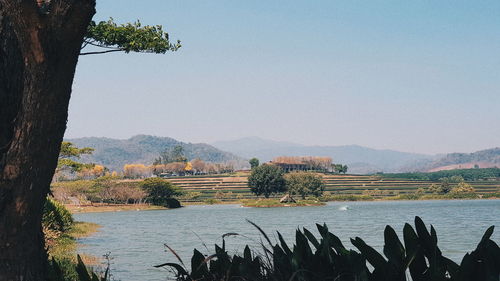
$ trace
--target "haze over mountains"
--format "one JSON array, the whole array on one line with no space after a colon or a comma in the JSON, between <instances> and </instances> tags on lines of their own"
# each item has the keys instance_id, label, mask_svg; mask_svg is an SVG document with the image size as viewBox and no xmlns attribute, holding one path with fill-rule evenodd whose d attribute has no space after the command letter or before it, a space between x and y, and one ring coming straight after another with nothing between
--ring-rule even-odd
<instances>
[{"instance_id":1,"label":"haze over mountains","mask_svg":"<svg viewBox=\"0 0 500 281\"><path fill-rule=\"evenodd\" d=\"M310 146L287 142L267 140L256 137L248 137L230 141L220 141L212 143L213 146L246 158L256 157L262 161L269 161L278 156L327 156L332 157L334 163L348 164L349 168L349 173L357 173L361 174L381 172L400 172L433 171L445 169L474 168L476 165L482 168L495 167L500 167L500 148L496 148L484 150L472 153L453 153L445 155L431 155L410 153L391 150L386 150L374 149L355 145L333 146Z\"/></svg>"},{"instance_id":2,"label":"haze over mountains","mask_svg":"<svg viewBox=\"0 0 500 281\"><path fill-rule=\"evenodd\" d=\"M391 150L382 150L369 148L356 145L332 146L311 146L288 142L268 140L256 137L250 137L229 141L220 141L210 144L200 143L196 144L181 142L169 137L161 137L145 135L138 135L124 140L118 139L91 137L85 138L67 139L79 147L93 147L96 151L91 155L82 156L82 161L95 163L104 165L112 170L121 170L124 164L139 163L150 165L164 149L179 145L183 146L187 159L199 158L207 162L230 163L237 169L248 167L248 159L255 157L259 159L261 163L269 161L278 156L331 156L334 162L349 165L349 173L363 174L381 172L398 172L431 171L444 169L471 168L478 166L482 168L500 166L500 148L489 149L471 153L454 153L446 155L431 155L410 153Z\"/></svg>"},{"instance_id":3,"label":"haze over mountains","mask_svg":"<svg viewBox=\"0 0 500 281\"><path fill-rule=\"evenodd\" d=\"M356 145L332 146L310 146L287 142L267 140L256 137L240 138L233 141L220 141L212 143L213 146L225 151L228 151L245 158L250 158L255 157L262 161L267 162L278 156L325 156L332 157L334 163L348 164L350 173L398 172L401 167L409 167L416 163L432 161L436 156L402 152L391 150L381 150L364 147Z\"/></svg>"}]
</instances>

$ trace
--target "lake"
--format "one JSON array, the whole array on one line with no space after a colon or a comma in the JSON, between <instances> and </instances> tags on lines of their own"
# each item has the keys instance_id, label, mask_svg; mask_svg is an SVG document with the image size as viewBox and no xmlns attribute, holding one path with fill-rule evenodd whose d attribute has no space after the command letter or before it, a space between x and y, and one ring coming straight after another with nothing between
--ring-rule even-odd
<instances>
[{"instance_id":1,"label":"lake","mask_svg":"<svg viewBox=\"0 0 500 281\"><path fill-rule=\"evenodd\" d=\"M241 235L226 238L226 242L231 252L242 250L244 245L249 244L258 249L260 236L258 231L245 220L248 219L260 226L270 237L274 237L277 229L291 244L294 240L295 229L305 227L317 234L315 223L327 224L331 232L339 236L347 248L355 248L349 243L349 238L359 236L378 250L382 250L384 226L390 225L396 230L402 239L402 230L405 222L413 223L415 215L420 216L428 226L432 224L436 229L438 236L438 243L445 256L459 262L465 253L474 249L487 227L500 224L500 200L449 200L447 201L388 201L366 202L336 202L317 207L273 208L245 208L238 205L216 205L190 206L173 210L139 211L75 214L75 219L79 221L93 222L102 225L100 232L78 241L83 245L78 252L99 256L110 252L112 259L112 272L116 280L165 280L169 275L166 270L153 268L153 265L169 262L177 262L174 256L165 250L164 243L176 250L189 268L193 247L206 254L213 253L215 243L221 244L221 237L223 233L235 232ZM492 239L496 242L500 243L500 229L496 229ZM209 252L204 248L203 243L207 245Z\"/></svg>"}]
</instances>

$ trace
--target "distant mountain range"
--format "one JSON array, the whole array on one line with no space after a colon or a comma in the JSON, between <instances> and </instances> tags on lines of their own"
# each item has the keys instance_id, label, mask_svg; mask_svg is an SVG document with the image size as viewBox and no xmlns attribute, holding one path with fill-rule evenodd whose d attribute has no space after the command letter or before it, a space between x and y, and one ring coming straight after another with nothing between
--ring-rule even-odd
<instances>
[{"instance_id":1,"label":"distant mountain range","mask_svg":"<svg viewBox=\"0 0 500 281\"><path fill-rule=\"evenodd\" d=\"M112 170L121 171L124 164L139 163L149 165L154 161L154 159L159 157L160 152L180 144L184 149L185 155L189 160L199 158L207 162L224 163L231 163L237 168L243 165L249 165L246 160L231 153L220 150L210 145L202 143L196 143L198 144L180 142L172 138L151 136L147 135L138 135L127 139L116 139L96 137L91 137L68 139L65 141L69 141L80 147L91 147L95 149L94 154L82 156L81 160L88 163L94 163L103 165Z\"/></svg>"},{"instance_id":2,"label":"distant mountain range","mask_svg":"<svg viewBox=\"0 0 500 281\"><path fill-rule=\"evenodd\" d=\"M420 154L402 152L391 150L381 150L364 147L356 145L334 146L308 146L294 143L266 140L256 137L240 138L233 141L220 141L212 143L213 146L246 158L256 157L262 162L267 162L278 156L323 156L332 157L334 163L340 163L349 165L349 173L358 173L393 172L398 172L401 167L409 166L418 161L432 161L435 156Z\"/></svg>"},{"instance_id":3,"label":"distant mountain range","mask_svg":"<svg viewBox=\"0 0 500 281\"><path fill-rule=\"evenodd\" d=\"M251 137L228 141L219 141L211 144L199 143L195 144L181 142L172 138L143 135L138 135L128 139L117 139L93 137L70 139L66 139L79 147L93 147L96 151L91 155L82 156L82 161L95 163L104 165L112 170L121 170L124 164L139 163L150 165L159 154L166 149L179 145L183 146L187 159L199 158L207 162L230 163L237 169L248 167L248 159L255 157L262 163L269 161L278 156L331 156L334 162L349 165L349 173L366 174L380 172L397 172L434 171L448 169L473 168L478 166L482 168L493 167L500 167L500 148L489 149L471 153L455 153L444 155L428 155L386 150L373 149L356 145L334 146L309 146L295 143L269 140L256 137Z\"/></svg>"},{"instance_id":4,"label":"distant mountain range","mask_svg":"<svg viewBox=\"0 0 500 281\"><path fill-rule=\"evenodd\" d=\"M424 171L434 171L446 169L468 168L472 168L477 165L482 168L500 166L500 148L489 149L468 154L466 153L455 153L444 155L428 155L402 152L391 150L382 150L369 148L356 145L336 146L310 146L293 143L267 140L256 137L240 138L233 141L220 141L212 143L213 146L225 151L228 151L245 158L250 158L255 157L265 162L269 161L278 156L325 156L332 157L334 163L348 164L350 173L358 173L362 174L380 172L401 172Z\"/></svg>"}]
</instances>

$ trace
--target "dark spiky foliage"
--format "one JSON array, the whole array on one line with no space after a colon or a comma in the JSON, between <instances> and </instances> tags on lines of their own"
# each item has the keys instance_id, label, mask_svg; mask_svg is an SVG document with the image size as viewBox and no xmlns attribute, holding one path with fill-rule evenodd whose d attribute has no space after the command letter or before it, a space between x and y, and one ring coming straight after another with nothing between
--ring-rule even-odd
<instances>
[{"instance_id":1,"label":"dark spiky foliage","mask_svg":"<svg viewBox=\"0 0 500 281\"><path fill-rule=\"evenodd\" d=\"M48 280L51 281L106 281L110 280L109 276L109 264L105 271L105 272L99 275L94 272L88 268L84 263L78 254L76 264L70 263L65 263L60 261L56 261L54 258L49 262L49 266L48 271L49 273ZM75 273L76 274L67 274L68 271ZM71 269L68 267L73 267Z\"/></svg>"},{"instance_id":2,"label":"dark spiky foliage","mask_svg":"<svg viewBox=\"0 0 500 281\"><path fill-rule=\"evenodd\" d=\"M465 255L459 265L443 255L437 244L438 240L435 229L431 225L430 232L420 218L415 217L415 228L406 223L403 230L403 241L401 241L393 228L388 225L385 229L383 254L368 245L359 237L350 240L358 251L346 248L338 237L329 231L326 225L316 224L320 237L316 238L307 228L296 230L295 245L290 248L278 231L278 242L274 245L261 228L251 222L261 233L269 246L261 243L265 252L255 256L247 245L241 255L229 255L226 249L223 235L222 248L215 244L215 254L205 255L195 249L192 257L190 270L182 263L165 263L155 267L167 267L174 270L176 280L182 281L249 280L271 280L282 281L289 280L306 281L310 280L369 281L387 280L402 281L410 280L417 281L498 281L500 277L500 248L491 238L494 227L488 228L475 250Z\"/></svg>"}]
</instances>

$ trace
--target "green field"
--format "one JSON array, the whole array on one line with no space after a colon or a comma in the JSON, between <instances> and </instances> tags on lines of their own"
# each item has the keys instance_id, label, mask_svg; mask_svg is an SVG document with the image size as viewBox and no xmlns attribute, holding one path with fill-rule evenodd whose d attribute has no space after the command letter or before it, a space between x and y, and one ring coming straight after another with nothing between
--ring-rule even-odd
<instances>
[{"instance_id":1,"label":"green field","mask_svg":"<svg viewBox=\"0 0 500 281\"><path fill-rule=\"evenodd\" d=\"M381 198L405 194L410 194L415 192L420 188L426 188L439 181L390 178L382 175L338 175L326 174L322 176L326 185L326 191L333 195L360 195L372 191L372 196ZM202 201L206 199L215 198L222 201L232 201L240 199L254 199L256 198L250 191L247 185L247 178L248 174L242 173L236 175L231 175L212 177L184 177L168 178L172 183L184 189L188 192L200 192L201 196L195 199L182 200L189 202ZM481 181L469 181L468 183L472 185L478 194L483 194L499 192L500 188L500 179L495 180Z\"/></svg>"}]
</instances>

